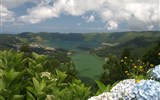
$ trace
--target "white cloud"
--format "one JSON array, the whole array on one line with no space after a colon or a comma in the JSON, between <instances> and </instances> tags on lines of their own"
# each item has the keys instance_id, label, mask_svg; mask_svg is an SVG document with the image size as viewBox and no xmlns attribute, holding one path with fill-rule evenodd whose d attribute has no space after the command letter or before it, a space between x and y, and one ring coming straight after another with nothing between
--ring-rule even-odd
<instances>
[{"instance_id":1,"label":"white cloud","mask_svg":"<svg viewBox=\"0 0 160 100\"><path fill-rule=\"evenodd\" d=\"M63 4L65 0L57 0L57 2L55 3L51 2L54 0L42 0L37 6L29 9L27 9L27 13L29 14L21 16L18 18L21 22L22 21L28 23L34 24L36 23L40 23L40 22L45 20L51 18L59 17L60 14L63 6L65 4Z\"/></svg>"},{"instance_id":2,"label":"white cloud","mask_svg":"<svg viewBox=\"0 0 160 100\"><path fill-rule=\"evenodd\" d=\"M143 30L147 30L148 28L146 27L150 26L154 27L152 29L158 24L160 19L159 17L160 15L158 14L160 10L160 9L157 8L159 7L158 0L153 0L155 1L149 0L123 0L119 1L115 0L113 0L108 3L111 4L106 7L108 8L104 8L100 13L101 18L105 21L113 21L120 24L123 23L123 24L125 23L128 29L129 27L132 31L132 29L136 29L136 28L140 30L143 29Z\"/></svg>"},{"instance_id":3,"label":"white cloud","mask_svg":"<svg viewBox=\"0 0 160 100\"><path fill-rule=\"evenodd\" d=\"M154 27L155 26L152 25L148 26L148 30L152 30Z\"/></svg>"},{"instance_id":4,"label":"white cloud","mask_svg":"<svg viewBox=\"0 0 160 100\"><path fill-rule=\"evenodd\" d=\"M95 20L95 19L94 15L89 15L91 16L82 16L82 19L86 20L87 23L92 22L96 21Z\"/></svg>"},{"instance_id":5,"label":"white cloud","mask_svg":"<svg viewBox=\"0 0 160 100\"><path fill-rule=\"evenodd\" d=\"M159 0L120 0L122 1L116 0L6 0L2 3L7 7L14 7L23 4L27 2L34 2L38 5L32 8L28 8L27 13L29 14L21 16L18 19L25 22L35 24L35 23L39 23L44 20L53 18L58 17L62 14L64 14L74 16L85 16L85 18L86 22L90 22L95 21L95 19L101 18L102 22L107 24L109 30L114 29L119 29L119 25L125 24L127 30L129 28L130 30L135 29L145 29L145 30L149 29L154 29L155 26L159 24L160 18L160 9ZM91 12L95 12L98 18L94 18L96 17L92 15L91 16L87 16L85 15ZM152 26L152 28L148 27Z\"/></svg>"},{"instance_id":6,"label":"white cloud","mask_svg":"<svg viewBox=\"0 0 160 100\"><path fill-rule=\"evenodd\" d=\"M9 22L13 22L14 20L14 16L13 12L9 11L7 8L2 5L0 5L0 25L2 25L4 23Z\"/></svg>"},{"instance_id":7,"label":"white cloud","mask_svg":"<svg viewBox=\"0 0 160 100\"><path fill-rule=\"evenodd\" d=\"M108 21L105 27L109 30L116 30L118 27L118 23L114 21Z\"/></svg>"},{"instance_id":8,"label":"white cloud","mask_svg":"<svg viewBox=\"0 0 160 100\"><path fill-rule=\"evenodd\" d=\"M58 17L60 14L65 13L63 14L68 14L74 16L79 16L84 14L88 12L89 11L93 10L93 11L97 8L101 6L98 6L104 3L102 2L100 2L96 0L87 0L87 3L84 2L86 1L80 0L76 0L78 1L72 0L55 0L54 4L53 2L53 0L44 0L40 2L37 6L27 10L28 15L24 15L19 17L20 20L25 22L29 22L33 24L36 23L38 23L46 19L51 18ZM88 16L87 22L89 22L94 21L94 17L93 15L89 17ZM94 6L90 6L90 4L94 4L94 2L96 2L98 3ZM51 5L50 5L52 1L53 4ZM101 0L99 1L103 1L105 0ZM44 2L45 1L47 2Z\"/></svg>"},{"instance_id":9,"label":"white cloud","mask_svg":"<svg viewBox=\"0 0 160 100\"><path fill-rule=\"evenodd\" d=\"M90 17L89 16L87 22L92 22L96 19L95 18L92 14Z\"/></svg>"},{"instance_id":10,"label":"white cloud","mask_svg":"<svg viewBox=\"0 0 160 100\"><path fill-rule=\"evenodd\" d=\"M58 17L59 16L56 10L57 9L51 9L50 7L46 7L42 6L44 7L37 7L30 9L28 9L27 13L28 11L29 15L26 15L19 17L19 20L26 22L32 23L33 24L38 23L49 18Z\"/></svg>"},{"instance_id":11,"label":"white cloud","mask_svg":"<svg viewBox=\"0 0 160 100\"><path fill-rule=\"evenodd\" d=\"M109 10L107 9L99 14L102 14L100 15L104 21L109 20L111 20L113 16L113 13Z\"/></svg>"},{"instance_id":12,"label":"white cloud","mask_svg":"<svg viewBox=\"0 0 160 100\"><path fill-rule=\"evenodd\" d=\"M82 15L88 12L89 11L96 11L96 10L101 8L103 4L104 5L106 1L107 0L63 0L66 1L64 5L64 11L71 15L77 16Z\"/></svg>"}]
</instances>

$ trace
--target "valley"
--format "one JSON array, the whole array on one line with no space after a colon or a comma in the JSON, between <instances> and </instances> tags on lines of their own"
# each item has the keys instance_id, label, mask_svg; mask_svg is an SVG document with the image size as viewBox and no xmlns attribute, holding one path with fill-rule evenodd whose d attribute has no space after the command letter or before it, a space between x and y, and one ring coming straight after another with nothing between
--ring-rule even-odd
<instances>
[{"instance_id":1,"label":"valley","mask_svg":"<svg viewBox=\"0 0 160 100\"><path fill-rule=\"evenodd\" d=\"M69 56L75 65L78 72L78 77L84 81L85 81L92 84L94 80L98 79L103 71L104 59L110 55L110 54L114 54L115 55L120 56L124 48L129 48L132 53L132 57L133 55L135 59L141 58L144 55L145 51L149 50L149 48L152 48L160 37L160 32L157 31L153 32L145 31L147 32L130 32L108 33L88 33L84 34L78 33L70 33L66 34L60 33L48 33L44 32L36 33L27 32L19 34L12 35L10 34L0 34L1 40L0 45L0 49L2 50L11 49L16 50L20 47L16 47L21 45L26 44L30 45L32 51L41 54L46 54L50 55L58 52L62 52L66 53L71 52ZM32 46L36 46L36 48L34 47Z\"/></svg>"}]
</instances>

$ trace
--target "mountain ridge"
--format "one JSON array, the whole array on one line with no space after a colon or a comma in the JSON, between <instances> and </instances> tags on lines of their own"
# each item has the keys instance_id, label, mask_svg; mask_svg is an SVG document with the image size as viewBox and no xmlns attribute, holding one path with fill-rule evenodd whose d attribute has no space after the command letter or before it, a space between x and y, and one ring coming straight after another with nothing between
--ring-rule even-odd
<instances>
[{"instance_id":1,"label":"mountain ridge","mask_svg":"<svg viewBox=\"0 0 160 100\"><path fill-rule=\"evenodd\" d=\"M35 33L29 32L25 32L18 34L0 34L0 41L1 39L0 46L0 50L10 49L14 49L17 47L14 45L21 45L27 43L27 44L31 44L35 43L36 44L45 46L49 47L58 48L62 48L70 50L85 49L88 51L89 50L93 50L94 48L103 47L105 46L101 44L103 44L106 43L111 45L114 44L119 44L114 47L115 48L109 49L111 47L107 47L106 51L108 50L112 52L112 49L121 49L125 47L138 48L143 48L147 47L147 48L154 44L160 37L160 31L148 31L136 32L130 31L132 32L123 32L105 33L85 33L87 34L81 33L75 33L77 34L71 33L67 33L69 34L63 33L59 33L43 32Z\"/></svg>"}]
</instances>

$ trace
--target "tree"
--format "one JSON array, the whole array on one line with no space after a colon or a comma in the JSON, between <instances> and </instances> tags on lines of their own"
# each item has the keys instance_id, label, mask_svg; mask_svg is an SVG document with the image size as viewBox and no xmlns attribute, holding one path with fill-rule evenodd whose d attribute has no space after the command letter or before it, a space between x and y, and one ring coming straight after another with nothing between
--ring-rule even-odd
<instances>
[{"instance_id":1,"label":"tree","mask_svg":"<svg viewBox=\"0 0 160 100\"><path fill-rule=\"evenodd\" d=\"M151 64L157 65L160 64L160 39L159 39L156 45L153 49L151 49L144 55L143 60L143 61L148 62Z\"/></svg>"},{"instance_id":2,"label":"tree","mask_svg":"<svg viewBox=\"0 0 160 100\"><path fill-rule=\"evenodd\" d=\"M31 52L30 48L28 44L23 44L20 48L19 50L22 52L28 53Z\"/></svg>"},{"instance_id":3,"label":"tree","mask_svg":"<svg viewBox=\"0 0 160 100\"><path fill-rule=\"evenodd\" d=\"M121 58L127 57L130 58L131 56L130 49L128 48L124 48L124 49L121 55Z\"/></svg>"},{"instance_id":4,"label":"tree","mask_svg":"<svg viewBox=\"0 0 160 100\"><path fill-rule=\"evenodd\" d=\"M106 84L112 84L118 81L128 78L126 74L125 75L125 71L129 70L128 69L128 65L127 67L124 60L124 62L122 62L114 55L113 55L109 56L109 57L107 61L103 66L104 72L101 76L100 81L101 81ZM125 58L126 60L128 59L126 58Z\"/></svg>"}]
</instances>

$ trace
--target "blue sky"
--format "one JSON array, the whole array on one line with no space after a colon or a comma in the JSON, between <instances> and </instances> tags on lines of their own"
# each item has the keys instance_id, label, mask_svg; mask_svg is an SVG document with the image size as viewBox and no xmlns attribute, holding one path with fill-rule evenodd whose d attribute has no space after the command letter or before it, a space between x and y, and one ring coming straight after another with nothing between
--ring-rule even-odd
<instances>
[{"instance_id":1,"label":"blue sky","mask_svg":"<svg viewBox=\"0 0 160 100\"><path fill-rule=\"evenodd\" d=\"M0 14L1 12L0 19L1 33L17 33L29 31L32 32L61 32L65 33L74 32L78 33L85 32L100 32L123 31L155 31L160 30L160 4L159 0L1 0L0 7Z\"/></svg>"}]
</instances>

